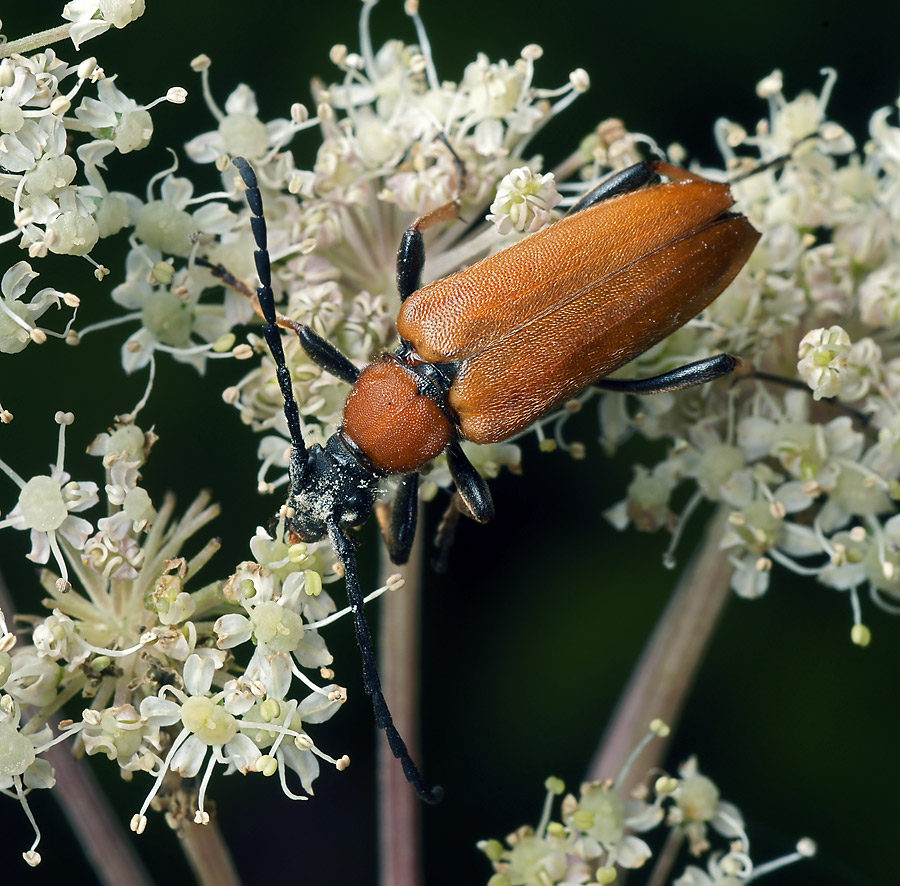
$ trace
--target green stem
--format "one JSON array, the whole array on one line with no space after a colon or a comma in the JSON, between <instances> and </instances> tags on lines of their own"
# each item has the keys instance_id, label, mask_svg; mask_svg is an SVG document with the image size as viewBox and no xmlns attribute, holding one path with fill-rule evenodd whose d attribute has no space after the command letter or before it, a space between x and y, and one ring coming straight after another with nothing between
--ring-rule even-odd
<instances>
[{"instance_id":1,"label":"green stem","mask_svg":"<svg viewBox=\"0 0 900 886\"><path fill-rule=\"evenodd\" d=\"M0 45L0 58L6 58L16 53L25 54L46 47L53 43L60 42L69 38L71 23L49 29Z\"/></svg>"},{"instance_id":2,"label":"green stem","mask_svg":"<svg viewBox=\"0 0 900 886\"><path fill-rule=\"evenodd\" d=\"M192 599L195 604L197 613L203 613L216 607L221 607L223 612L237 612L238 608L224 598L222 591L224 581L216 580L191 593Z\"/></svg>"}]
</instances>

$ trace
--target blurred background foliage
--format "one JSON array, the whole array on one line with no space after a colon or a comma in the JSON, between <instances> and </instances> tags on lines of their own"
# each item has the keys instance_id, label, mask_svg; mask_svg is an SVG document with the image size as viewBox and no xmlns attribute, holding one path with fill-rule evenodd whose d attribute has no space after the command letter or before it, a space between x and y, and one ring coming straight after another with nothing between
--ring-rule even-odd
<instances>
[{"instance_id":1,"label":"blurred background foliage","mask_svg":"<svg viewBox=\"0 0 900 886\"><path fill-rule=\"evenodd\" d=\"M601 513L623 495L634 461L653 464L654 451L636 443L612 460L597 445L597 414L588 408L567 433L587 443L586 461L539 452L533 439L523 440L524 476L505 475L492 484L499 515L492 526L462 525L447 576L426 574L423 620L424 771L447 789L444 803L424 810L426 882L431 885L486 882L491 870L473 843L538 821L545 777L554 773L576 788L620 691L678 576L660 565L667 538L614 532ZM802 834L818 841L820 855L765 882L843 886L896 882L896 777L887 778L896 755L899 621L867 610L874 641L865 651L851 645L847 598L779 571L763 600L731 600L673 745L670 769L691 753L745 816L757 862L789 851ZM678 140L701 163L718 163L711 127L719 115L752 127L767 111L754 86L775 68L783 69L786 95L821 89L821 66L834 66L840 75L828 114L864 144L871 112L896 100L900 81L896 50L900 4L821 0L615 4L573 0L565 4L494 0L423 0L421 7L441 78L457 80L476 52L513 60L528 42L544 46L535 82L544 87L560 86L575 66L588 70L593 87L534 143L552 167L600 120L614 115L665 145ZM149 102L174 84L189 89L186 105L157 107L153 143L140 154L110 157L110 187L142 193L148 177L171 162L165 150L213 127L189 60L203 51L212 58L212 87L220 104L240 81L256 90L263 120L286 115L291 101L308 101L311 76L334 77L327 50L336 42L357 49L357 1L240 3L149 0L146 16L120 33L108 32L76 54L69 43L56 48L67 61L93 53L130 98ZM362 691L350 622L330 630L327 638L353 702L316 735L354 760L349 772L322 774L314 801L291 804L272 782L216 776L212 789L223 830L247 884L289 879L318 885L374 882L373 721ZM172 488L185 506L201 488L212 488L224 511L212 528L224 542L206 575L225 574L249 554L247 541L281 501L256 494L256 441L220 396L247 368L230 361L212 362L204 377L163 357L143 423L153 423L161 438L142 474L155 501ZM55 410L75 411L66 465L76 478L99 479L99 463L81 454L90 440L139 399L146 377L123 377L118 350L130 327L94 334L75 350L53 340L0 363L0 400L17 418L0 429L0 455L23 474L45 473L56 452ZM16 803L1 803L5 882L43 884L65 872L85 883L93 879L47 791L31 797L45 836L42 867L30 872L18 858L32 837ZM121 235L94 250L114 274L99 285L85 262L54 257L33 263L42 276L36 285L74 291L83 298L78 327L120 312L108 299L125 251ZM22 612L41 609L25 533L0 532L0 565ZM136 840L154 878L188 882L166 823L152 814L146 834ZM53 25L61 3L17 4L0 10L9 39ZM383 0L372 19L376 46L389 37L416 40L398 0ZM94 770L107 781L125 827L150 785L145 778L127 786L102 762ZM373 587L377 539L370 525L360 562ZM300 166L311 163L316 138L302 134L293 144ZM182 156L182 170L203 189L216 185L208 169L193 168ZM11 510L16 490L0 481L0 510ZM431 537L444 503L426 508L426 534ZM3 268L25 256L6 244ZM679 550L679 565L689 559L690 537Z\"/></svg>"}]
</instances>

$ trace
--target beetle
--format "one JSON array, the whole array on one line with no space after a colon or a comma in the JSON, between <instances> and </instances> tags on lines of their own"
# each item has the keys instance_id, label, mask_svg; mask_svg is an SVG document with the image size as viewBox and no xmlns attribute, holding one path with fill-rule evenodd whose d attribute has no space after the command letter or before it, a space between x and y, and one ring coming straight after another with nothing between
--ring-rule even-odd
<instances>
[{"instance_id":1,"label":"beetle","mask_svg":"<svg viewBox=\"0 0 900 886\"><path fill-rule=\"evenodd\" d=\"M303 542L328 538L344 568L347 592L361 653L365 692L371 697L377 722L416 793L428 803L438 802L443 790L427 787L393 721L382 691L365 614L350 529L365 523L375 503L380 481L388 475L401 475L388 534L390 559L399 564L408 560L416 528L419 469L445 451L456 488L474 520L488 522L495 511L488 485L463 453L461 439L483 444L506 440L589 386L640 394L678 390L726 375L738 366L738 358L722 353L647 379L605 378L689 321L725 289L749 258L760 236L744 215L734 212L730 187L660 160L643 161L611 176L579 200L563 219L468 268L422 287L424 230L459 213L459 198L417 219L404 233L397 255L399 347L361 370L313 329L276 315L261 193L253 169L243 157L232 160L244 183L251 216L265 338L274 359L292 446L289 462L290 490L284 512L290 536ZM294 329L311 360L352 387L344 405L341 428L323 445L305 445L278 324Z\"/></svg>"}]
</instances>

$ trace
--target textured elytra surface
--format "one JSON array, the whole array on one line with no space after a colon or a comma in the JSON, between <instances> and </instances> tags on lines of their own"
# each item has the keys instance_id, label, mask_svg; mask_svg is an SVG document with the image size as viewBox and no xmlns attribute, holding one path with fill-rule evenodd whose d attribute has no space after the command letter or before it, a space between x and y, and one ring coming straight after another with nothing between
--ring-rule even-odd
<instances>
[{"instance_id":1,"label":"textured elytra surface","mask_svg":"<svg viewBox=\"0 0 900 886\"><path fill-rule=\"evenodd\" d=\"M728 186L698 179L655 185L605 202L566 219L461 272L423 288L403 303L397 329L425 359L433 361L459 360L462 364L450 392L450 406L458 415L462 435L476 443L498 442L527 427L538 417L654 345L697 314L727 286L747 260L760 236L743 216L723 216L734 203Z\"/></svg>"}]
</instances>

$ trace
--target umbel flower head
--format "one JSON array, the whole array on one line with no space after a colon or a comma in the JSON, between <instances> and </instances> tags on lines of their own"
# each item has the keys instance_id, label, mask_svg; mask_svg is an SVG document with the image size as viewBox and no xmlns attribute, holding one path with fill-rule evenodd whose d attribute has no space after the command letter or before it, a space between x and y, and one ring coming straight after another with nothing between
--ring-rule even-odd
<instances>
[{"instance_id":1,"label":"umbel flower head","mask_svg":"<svg viewBox=\"0 0 900 886\"><path fill-rule=\"evenodd\" d=\"M826 69L822 94L786 99L778 71L759 84L759 94L769 102L770 114L750 136L739 125L720 119L715 132L732 173L751 169L755 160L737 157L736 147L752 146L763 163L791 151L787 165L748 176L732 186L740 205L763 235L742 274L698 319L637 360L629 375L659 372L690 356L724 350L747 358L764 380L719 385L643 400L635 411L620 394L603 394L601 409L605 442L612 449L633 433L676 441L667 458L652 468L638 467L626 499L608 512L614 525L673 531L670 559L685 522L704 498L721 505L730 513L723 544L733 565L732 588L743 597L758 597L767 590L773 565L816 578L823 585L849 593L853 618L852 640L865 646L869 639L858 592L866 589L876 606L895 612L900 586L890 534L900 490L900 450L897 445L896 390L897 328L891 313L890 269L900 256L891 220L897 216L897 128L889 124L889 109L874 113L863 157L851 156L842 166L836 158L853 150L852 139L825 115L836 74ZM683 482L697 489L679 516L669 504ZM812 393L800 393L789 386L800 378Z\"/></svg>"},{"instance_id":2,"label":"umbel flower head","mask_svg":"<svg viewBox=\"0 0 900 886\"><path fill-rule=\"evenodd\" d=\"M359 51L335 45L329 57L339 76L313 83L314 112L296 103L283 118L263 122L251 87L240 84L220 107L215 100L209 57L194 59L214 128L187 141L187 156L222 170L222 191L200 194L174 164L150 181L144 197L110 191L101 172L104 156L125 149L128 133L149 127L134 123L140 110L95 66L73 67L44 54L52 97L73 77L72 93L96 80L98 98L85 97L77 114L93 138L77 150L91 188L62 184L43 191L38 182L69 180L63 174L30 180L40 164L58 157L62 136L42 138L39 158L14 149L15 124L5 144L21 161L7 183L24 247L47 242L58 215L73 211L96 221L101 233L126 226L131 232L126 278L114 288L114 299L129 311L117 321L140 326L123 344L122 363L129 372L153 366L159 352L202 370L209 358L251 356L232 331L251 315L252 267L248 217L229 158L239 151L252 160L264 194L280 312L327 337L360 366L395 341L395 247L412 217L447 202L462 183L462 217L490 222L442 225L428 232L426 277L439 278L554 220L596 177L639 160L642 146L661 156L652 140L607 120L556 168L545 172L528 152L532 137L589 85L581 69L555 90L535 86L542 50L530 44L512 64L478 55L455 82L438 76L416 3L406 6L419 38L415 45L392 39L376 50L368 29L375 2L361 4ZM896 371L896 244L898 132L888 108L874 113L864 153L839 162L854 149L853 140L826 116L835 73L827 70L821 93L787 97L778 71L758 84L769 115L752 130L722 119L715 130L730 176L789 153L787 163L743 178L733 186L741 208L764 235L741 275L702 315L622 371L629 376L650 375L722 350L739 355L761 373L810 383L812 399L771 383L747 380L734 389L726 382L635 402L619 392L599 395L603 441L612 450L634 433L676 441L668 456L654 467L639 467L626 499L608 512L615 525L673 531L670 561L684 525L703 498L723 505L731 514L727 536L736 593L753 598L766 591L775 564L849 594L856 642L867 642L860 591L888 610L900 592L891 520L900 483L896 420L892 411ZM287 435L273 366L267 359L224 393L246 423L263 433L258 486L267 491L286 483ZM307 440L322 443L339 424L347 386L328 377L289 336L287 356ZM11 66L3 83L26 125L70 126L31 85L38 62ZM518 448L509 444L467 448L468 456L485 475L520 464ZM548 416L533 428L543 442L583 456L585 447L565 441L561 416ZM288 143L316 132L320 140L310 169L297 166ZM441 458L422 487L426 498L450 480ZM684 484L696 490L680 515L669 504ZM207 265L223 265L236 284L222 289ZM841 413L822 401L832 396L856 410ZM463 183L447 143L463 159ZM27 215L49 219L39 231Z\"/></svg>"},{"instance_id":3,"label":"umbel flower head","mask_svg":"<svg viewBox=\"0 0 900 886\"><path fill-rule=\"evenodd\" d=\"M146 772L154 781L131 825L139 832L146 828L146 812L169 772L187 778L204 773L193 816L196 823L209 822L205 806L209 781L216 766L230 773L277 775L285 795L304 800L289 784L292 777L311 795L321 759L342 770L350 763L321 751L309 731L333 716L346 700L346 691L333 681L332 658L318 630L342 615L322 586L322 574L334 556L300 545L289 547L258 531L249 547L258 560L241 564L230 578L203 583L196 578L220 547L215 538L191 552L192 537L219 513L204 493L176 520L174 496L168 496L158 509L140 483L140 472L157 437L128 421L97 437L87 451L103 459L104 487L88 481L74 484L62 470L63 433L72 415L59 412L60 438L59 464L50 475L25 482L17 505L4 525L32 530L32 558L46 562L51 550L65 579L45 569L41 582L53 614L33 620L30 644L18 645L0 613L0 725L5 751L0 762L0 789L19 800L35 827L36 839L26 858L37 864L39 832L26 802L30 790L55 784L51 767L40 755L59 741L73 736L87 754L101 754L117 764L124 778ZM81 697L79 712L55 735L45 721L73 697ZM68 512L89 509L103 497L107 515L93 524ZM231 651L247 643L251 653L237 657ZM3 469L18 484L16 472L4 464ZM321 684L307 674L317 670Z\"/></svg>"},{"instance_id":4,"label":"umbel flower head","mask_svg":"<svg viewBox=\"0 0 900 886\"><path fill-rule=\"evenodd\" d=\"M647 842L636 834L648 834L661 826L670 828L669 842L686 835L691 854L696 858L707 857L709 875L691 864L675 882L679 886L734 886L754 880L768 872L816 853L811 840L801 840L796 853L757 866L749 855L750 845L739 810L732 804L720 800L717 785L699 771L694 757L681 766L678 778L664 774L656 777L652 788L643 784L626 797L621 788L631 762L652 739L668 735L668 726L657 719L615 779L582 784L577 797L568 793L561 802L559 819L552 818L556 798L565 792L563 781L552 776L545 781L546 797L539 825L520 827L504 840L483 840L477 845L491 863L495 872L487 886L565 886L576 883L615 883L621 869L638 869L650 861L654 854ZM727 851L715 850L706 838L709 829L731 841Z\"/></svg>"},{"instance_id":5,"label":"umbel flower head","mask_svg":"<svg viewBox=\"0 0 900 886\"><path fill-rule=\"evenodd\" d=\"M514 65L477 58L457 86L438 80L420 20L420 48L393 41L376 53L367 34L372 3L363 4L361 54L337 46L331 54L342 80L315 86L316 115L296 105L287 119L262 124L250 88L240 86L219 112L208 84L208 60L196 59L217 131L189 142L188 155L222 168L224 191L200 195L175 163L150 181L143 196L114 191L107 183L105 160L142 149L152 136L151 106L136 103L94 60L73 67L51 52L3 61L2 193L14 206L10 235L36 259L53 251L88 256L102 238L127 229L130 251L112 296L129 313L68 335L72 343L119 321L139 324L121 350L126 372L148 367L152 384L156 354L167 353L202 370L209 357L251 355L229 332L252 312L241 292L222 289L197 256L244 276L252 253L246 210L224 153L239 150L255 159L273 209L272 229L291 310L340 342L360 363L392 341L396 302L393 263L395 242L411 215L443 202L456 191L458 174L451 155L434 137L443 131L466 158L466 206L483 216L504 173L518 170L493 208L494 221L515 235L546 223L558 199L553 178L522 167L529 137L588 85L582 71L559 90L538 90L532 83L540 49L528 46ZM243 562L227 580L197 581L219 544L213 540L191 551L192 538L217 512L203 495L178 519L173 497L155 503L139 478L156 436L135 425L152 392L150 384L141 404L89 447L103 462L105 483L72 482L63 470L65 429L73 419L62 412L58 462L46 478L22 478L4 460L2 468L21 492L4 525L32 532L32 558L45 563L52 552L58 571L42 574L52 613L34 623L31 640L8 654L2 687L11 745L22 750L7 770L14 793L27 810L27 791L36 786L48 744L73 735L86 752L113 760L125 776L151 774L154 783L131 825L143 831L150 803L160 804L164 776L201 776L193 819L207 822L205 799L213 770L278 776L287 796L292 772L309 794L323 759L342 770L349 761L320 751L310 733L346 701L319 630L341 615L323 589L323 575L334 578L331 549L287 544L258 532L250 546L256 562ZM248 422L282 431L280 396L265 366L239 385L237 396ZM312 436L326 434L336 422L344 392L309 366L309 391L302 390L304 369L295 367ZM455 229L435 253L450 271L503 241L493 225L471 234ZM113 6L68 5L76 40L94 35L90 22L123 24ZM312 170L298 170L285 146L292 136L316 126L323 140ZM12 307L6 312L16 339L38 340L35 320L56 295L44 292L27 313ZM83 705L57 736L33 728L76 696ZM474 458L488 474L517 461L516 447L491 447ZM5 304L21 300L31 271L24 267L4 284ZM283 465L285 439L263 443L263 459ZM96 84L96 91L70 113L77 93ZM102 503L106 516L80 517ZM185 92L174 88L165 97L178 103Z\"/></svg>"}]
</instances>

